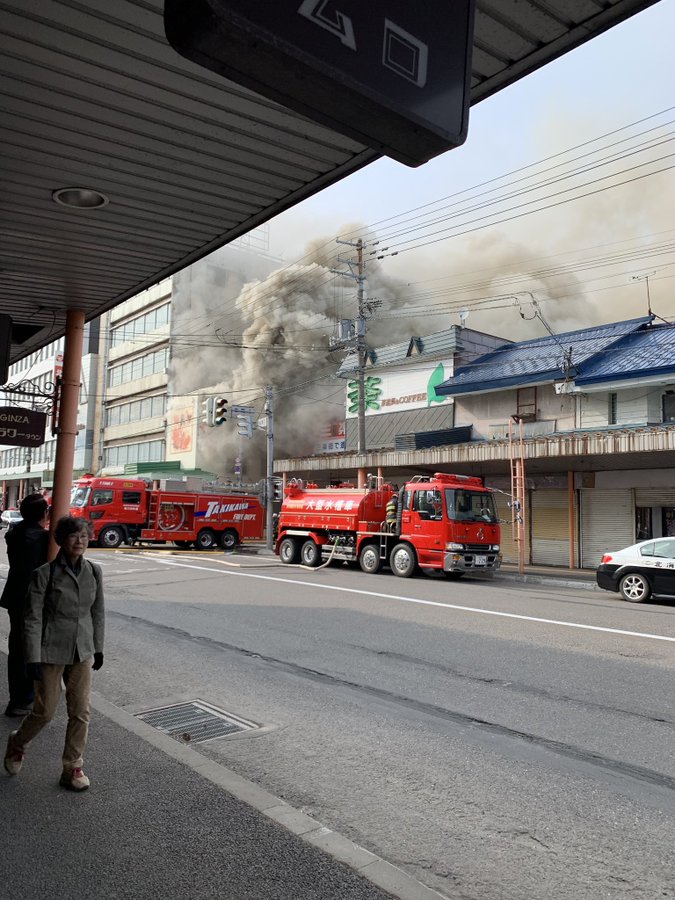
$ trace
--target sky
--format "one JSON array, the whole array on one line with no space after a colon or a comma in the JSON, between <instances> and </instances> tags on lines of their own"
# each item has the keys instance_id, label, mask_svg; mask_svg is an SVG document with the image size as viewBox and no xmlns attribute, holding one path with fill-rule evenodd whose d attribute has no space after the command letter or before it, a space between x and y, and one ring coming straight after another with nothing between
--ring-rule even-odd
<instances>
[{"instance_id":1,"label":"sky","mask_svg":"<svg viewBox=\"0 0 675 900\"><path fill-rule=\"evenodd\" d=\"M414 170L389 159L379 160L274 219L270 224L271 251L290 263L303 257L309 240L325 241L336 254L335 235L356 236L355 226L369 226L368 238L382 237L393 251L390 235L398 233L398 256L385 255L380 264L386 275L399 280L409 296L408 310L421 318L419 333L428 333L458 322L458 309L469 309L468 326L517 339L546 332L530 301L535 298L542 316L556 332L647 313L647 275L652 309L662 316L675 315L675 246L669 253L667 244L675 242L675 182L673 125L675 106L675 59L671 38L675 31L675 0L664 0L494 95L471 109L467 143ZM469 215L468 202L477 185L503 178L481 189L481 204L495 199L494 190L508 191L510 198ZM533 177L545 167L540 161L563 153L547 164L553 183L535 190ZM524 216L525 211L592 190L593 195ZM403 215L417 208L416 217L433 212L434 226ZM448 214L456 228L448 234L439 233ZM464 196L442 204L437 201L464 191ZM624 154L612 162L598 164L610 154ZM606 190L598 189L623 180L631 183ZM516 176L502 177L528 166L535 167ZM573 152L566 152L590 140L595 142ZM490 224L494 219L513 218L500 224ZM387 316L387 301L377 315ZM513 298L490 302L512 292ZM404 249L400 241L414 237ZM573 173L582 164L586 171Z\"/></svg>"}]
</instances>

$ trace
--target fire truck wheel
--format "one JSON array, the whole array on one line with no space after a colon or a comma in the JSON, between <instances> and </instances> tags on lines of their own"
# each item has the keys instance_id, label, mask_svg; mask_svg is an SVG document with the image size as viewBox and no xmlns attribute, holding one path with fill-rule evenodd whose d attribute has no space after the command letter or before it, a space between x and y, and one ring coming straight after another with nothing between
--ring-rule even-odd
<instances>
[{"instance_id":1,"label":"fire truck wheel","mask_svg":"<svg viewBox=\"0 0 675 900\"><path fill-rule=\"evenodd\" d=\"M401 543L394 547L390 556L390 565L391 569L396 576L406 578L412 576L417 568L417 561L415 552L409 544Z\"/></svg>"},{"instance_id":2,"label":"fire truck wheel","mask_svg":"<svg viewBox=\"0 0 675 900\"><path fill-rule=\"evenodd\" d=\"M233 529L226 529L220 537L220 545L223 550L230 550L235 548L239 542L239 538L237 532Z\"/></svg>"},{"instance_id":3,"label":"fire truck wheel","mask_svg":"<svg viewBox=\"0 0 675 900\"><path fill-rule=\"evenodd\" d=\"M123 543L124 535L120 528L110 526L101 530L98 539L99 546L105 548L114 549L118 547Z\"/></svg>"},{"instance_id":4,"label":"fire truck wheel","mask_svg":"<svg viewBox=\"0 0 675 900\"><path fill-rule=\"evenodd\" d=\"M296 541L292 538L286 538L282 539L279 549L279 556L281 561L286 564L296 563L298 556L298 546Z\"/></svg>"},{"instance_id":5,"label":"fire truck wheel","mask_svg":"<svg viewBox=\"0 0 675 900\"><path fill-rule=\"evenodd\" d=\"M314 540L310 539L304 542L301 548L301 561L304 566L311 567L317 567L321 561L321 550Z\"/></svg>"},{"instance_id":6,"label":"fire truck wheel","mask_svg":"<svg viewBox=\"0 0 675 900\"><path fill-rule=\"evenodd\" d=\"M367 544L360 550L359 563L362 571L369 574L376 574L380 569L382 564L378 547L374 544Z\"/></svg>"},{"instance_id":7,"label":"fire truck wheel","mask_svg":"<svg viewBox=\"0 0 675 900\"><path fill-rule=\"evenodd\" d=\"M206 550L213 548L216 544L216 540L214 532L210 529L206 528L201 530L198 534L195 542L197 549Z\"/></svg>"}]
</instances>

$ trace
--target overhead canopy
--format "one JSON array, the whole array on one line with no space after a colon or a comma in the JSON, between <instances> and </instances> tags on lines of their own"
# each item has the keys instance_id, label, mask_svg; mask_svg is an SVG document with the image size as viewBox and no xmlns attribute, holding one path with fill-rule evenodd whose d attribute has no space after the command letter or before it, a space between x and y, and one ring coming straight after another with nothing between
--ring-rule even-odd
<instances>
[{"instance_id":1,"label":"overhead canopy","mask_svg":"<svg viewBox=\"0 0 675 900\"><path fill-rule=\"evenodd\" d=\"M161 0L89 0L84 4L46 0L5 0L0 28L0 145L2 180L0 203L0 309L14 319L12 362L62 335L67 308L83 309L89 320L377 158L377 152L292 113L179 57L164 39ZM471 102L477 102L655 1L647 0L477 0ZM100 192L110 202L97 209L64 207L53 200L54 191L77 186Z\"/></svg>"}]
</instances>

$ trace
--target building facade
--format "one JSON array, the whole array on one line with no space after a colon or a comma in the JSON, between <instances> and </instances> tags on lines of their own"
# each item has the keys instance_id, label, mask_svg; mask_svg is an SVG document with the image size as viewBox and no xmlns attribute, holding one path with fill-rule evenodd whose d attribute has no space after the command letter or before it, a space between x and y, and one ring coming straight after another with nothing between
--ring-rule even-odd
<instances>
[{"instance_id":1,"label":"building facade","mask_svg":"<svg viewBox=\"0 0 675 900\"><path fill-rule=\"evenodd\" d=\"M56 439L51 430L51 416L48 416L44 444L31 448L0 445L0 474L1 496L4 507L17 507L23 496L33 491L48 490L52 488L56 446ZM94 464L94 450L97 410L100 404L99 357L100 333L100 319L85 325L81 371L80 399L74 461L75 472L82 473L90 470ZM63 360L63 339L58 339L10 367L8 384L45 393L51 392L62 372ZM19 408L42 409L46 398L38 396L32 398L20 393L14 393L6 387L0 390L0 404Z\"/></svg>"}]
</instances>

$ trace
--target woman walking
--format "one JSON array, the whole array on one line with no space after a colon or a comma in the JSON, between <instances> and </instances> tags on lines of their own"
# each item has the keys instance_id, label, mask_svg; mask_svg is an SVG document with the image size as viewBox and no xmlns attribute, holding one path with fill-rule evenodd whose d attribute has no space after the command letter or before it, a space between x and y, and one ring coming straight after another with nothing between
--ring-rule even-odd
<instances>
[{"instance_id":1,"label":"woman walking","mask_svg":"<svg viewBox=\"0 0 675 900\"><path fill-rule=\"evenodd\" d=\"M17 731L9 735L4 763L9 775L17 775L22 768L25 752L32 740L52 719L59 701L62 682L65 682L68 720L62 762L64 767L59 784L72 790L81 791L89 787L90 781L83 771L83 755L86 746L90 714L91 672L103 666L104 602L100 567L84 558L90 535L89 523L83 519L66 516L57 521L54 537L60 548L57 558L34 572L26 599L24 622L25 659L36 684L34 706Z\"/></svg>"}]
</instances>

